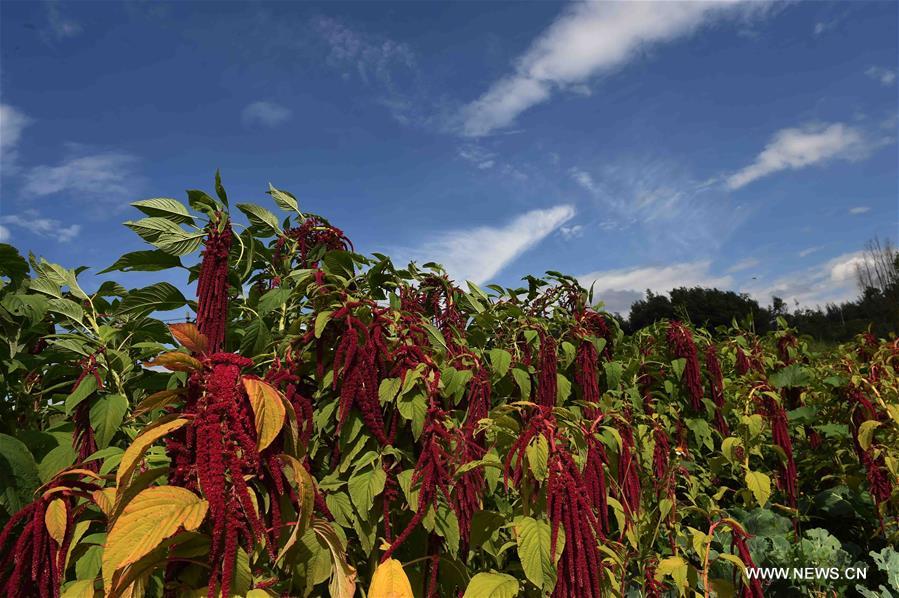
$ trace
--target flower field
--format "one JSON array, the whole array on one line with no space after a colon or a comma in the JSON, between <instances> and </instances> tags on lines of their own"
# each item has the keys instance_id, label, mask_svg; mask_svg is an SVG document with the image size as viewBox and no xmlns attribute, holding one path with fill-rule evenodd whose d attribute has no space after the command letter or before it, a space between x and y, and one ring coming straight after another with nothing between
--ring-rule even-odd
<instances>
[{"instance_id":1,"label":"flower field","mask_svg":"<svg viewBox=\"0 0 899 598\"><path fill-rule=\"evenodd\" d=\"M271 209L254 204L231 205L217 175L214 196L192 189L186 203L161 197L133 203L140 216L126 224L150 246L124 255L103 272L140 272L161 281L133 290L109 279L87 293L78 282L87 276L0 244L0 524L0 592L9 596L320 596L509 598L513 597L899 595L899 340L862 335L851 343L817 352L782 321L776 332L757 337L750 322L710 331L681 321L660 322L628 336L575 279L556 272L525 279L522 289L451 281L437 264L394 264L388 256L355 254L351 240L323 217L305 213L291 194L270 187ZM758 580L747 573L757 567L867 567L866 579Z\"/></svg>"}]
</instances>

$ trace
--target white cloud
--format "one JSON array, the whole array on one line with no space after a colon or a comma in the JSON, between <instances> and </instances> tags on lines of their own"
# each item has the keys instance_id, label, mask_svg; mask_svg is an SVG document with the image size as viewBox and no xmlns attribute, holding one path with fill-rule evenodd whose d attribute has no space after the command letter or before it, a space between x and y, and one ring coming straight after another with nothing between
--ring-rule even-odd
<instances>
[{"instance_id":1,"label":"white cloud","mask_svg":"<svg viewBox=\"0 0 899 598\"><path fill-rule=\"evenodd\" d=\"M879 81L883 86L890 86L896 82L897 75L896 70L877 66L872 66L865 71L865 74L871 78Z\"/></svg>"},{"instance_id":2,"label":"white cloud","mask_svg":"<svg viewBox=\"0 0 899 598\"><path fill-rule=\"evenodd\" d=\"M442 263L451 277L458 281L471 280L477 283L487 282L507 265L540 242L574 216L575 210L571 205L560 205L551 208L532 210L517 217L501 227L482 226L471 229L449 231L435 234L432 239L415 249L397 252L420 262L435 261Z\"/></svg>"},{"instance_id":3,"label":"white cloud","mask_svg":"<svg viewBox=\"0 0 899 598\"><path fill-rule=\"evenodd\" d=\"M496 154L477 145L473 144L467 144L457 149L457 155L461 158L473 164L479 169L484 170L492 168L496 163Z\"/></svg>"},{"instance_id":4,"label":"white cloud","mask_svg":"<svg viewBox=\"0 0 899 598\"><path fill-rule=\"evenodd\" d=\"M570 176L581 186L588 191L592 193L599 193L599 188L593 178L590 174L576 167L572 167L569 171Z\"/></svg>"},{"instance_id":5,"label":"white cloud","mask_svg":"<svg viewBox=\"0 0 899 598\"><path fill-rule=\"evenodd\" d=\"M23 174L24 182L21 195L44 196L65 192L73 193L75 199L104 202L107 204L121 201L133 195L139 178L134 171L137 159L128 153L110 152L87 154L74 153L55 166L43 165L30 168Z\"/></svg>"},{"instance_id":6,"label":"white cloud","mask_svg":"<svg viewBox=\"0 0 899 598\"><path fill-rule=\"evenodd\" d=\"M702 260L663 266L649 266L621 269L598 271L577 276L580 284L589 289L593 286L595 299L604 302L607 310L627 315L631 303L642 298L647 289L657 293L666 293L674 288L695 286L725 288L730 287L733 281L731 276L716 276L710 273L711 260Z\"/></svg>"},{"instance_id":7,"label":"white cloud","mask_svg":"<svg viewBox=\"0 0 899 598\"><path fill-rule=\"evenodd\" d=\"M573 225L571 226L561 226L559 229L560 234L567 240L569 240L582 237L584 233L584 225Z\"/></svg>"},{"instance_id":8,"label":"white cloud","mask_svg":"<svg viewBox=\"0 0 899 598\"><path fill-rule=\"evenodd\" d=\"M243 109L242 114L242 121L246 126L260 125L266 127L274 127L287 121L292 116L292 112L288 109L275 103L267 101L258 101L250 104Z\"/></svg>"},{"instance_id":9,"label":"white cloud","mask_svg":"<svg viewBox=\"0 0 899 598\"><path fill-rule=\"evenodd\" d=\"M354 71L366 83L378 82L387 86L393 86L396 68L413 69L415 65L415 54L407 44L397 42L391 39L355 30L339 20L328 17L320 17L314 21L314 27L330 47L328 61L332 66L343 69L346 77Z\"/></svg>"},{"instance_id":10,"label":"white cloud","mask_svg":"<svg viewBox=\"0 0 899 598\"><path fill-rule=\"evenodd\" d=\"M47 18L47 26L42 33L43 37L47 40L52 39L57 41L76 36L83 31L82 26L77 22L69 18L62 13L59 7L59 2L54 0L50 0L45 3Z\"/></svg>"},{"instance_id":11,"label":"white cloud","mask_svg":"<svg viewBox=\"0 0 899 598\"><path fill-rule=\"evenodd\" d=\"M859 206L848 209L851 215L857 215L862 214L868 212L871 208L867 206Z\"/></svg>"},{"instance_id":12,"label":"white cloud","mask_svg":"<svg viewBox=\"0 0 899 598\"><path fill-rule=\"evenodd\" d=\"M761 178L777 172L789 169L797 170L834 159L856 160L863 158L873 147L859 130L842 123L808 125L798 128L789 128L778 131L762 152L758 155L753 163L728 177L726 183L730 189L735 190Z\"/></svg>"},{"instance_id":13,"label":"white cloud","mask_svg":"<svg viewBox=\"0 0 899 598\"><path fill-rule=\"evenodd\" d=\"M812 246L814 247L809 247L798 252L798 257L802 258L806 257L811 254L821 250L824 247L820 246Z\"/></svg>"},{"instance_id":14,"label":"white cloud","mask_svg":"<svg viewBox=\"0 0 899 598\"><path fill-rule=\"evenodd\" d=\"M805 270L791 272L777 279L771 284L760 286L750 286L745 290L762 302L767 303L773 295L780 297L790 304L798 303L801 307L812 307L829 303L837 303L853 299L858 295L858 290L856 273L859 265L864 264L867 259L863 251L843 254Z\"/></svg>"},{"instance_id":15,"label":"white cloud","mask_svg":"<svg viewBox=\"0 0 899 598\"><path fill-rule=\"evenodd\" d=\"M38 236L57 239L61 242L68 242L80 234L81 226L76 224L66 226L59 220L41 217L37 210L27 210L20 214L0 216L0 224L14 226L25 229ZM3 230L0 234L1 238L4 231L7 239L10 231L4 227L0 226Z\"/></svg>"},{"instance_id":16,"label":"white cloud","mask_svg":"<svg viewBox=\"0 0 899 598\"><path fill-rule=\"evenodd\" d=\"M740 3L735 0L714 2L575 2L539 36L516 62L514 73L497 81L479 98L462 109L462 134L478 137L511 124L521 112L549 99L554 91L561 89L581 93L588 89L584 84L592 77L622 67L654 44L666 42L687 35ZM756 2L743 5L751 9L763 8L767 3Z\"/></svg>"},{"instance_id":17,"label":"white cloud","mask_svg":"<svg viewBox=\"0 0 899 598\"><path fill-rule=\"evenodd\" d=\"M0 104L0 173L9 175L18 171L17 158L17 149L23 130L34 121L16 108L6 104Z\"/></svg>"},{"instance_id":18,"label":"white cloud","mask_svg":"<svg viewBox=\"0 0 899 598\"><path fill-rule=\"evenodd\" d=\"M758 266L761 262L755 258L750 257L741 260L734 264L734 265L727 269L727 273L733 273L746 270Z\"/></svg>"},{"instance_id":19,"label":"white cloud","mask_svg":"<svg viewBox=\"0 0 899 598\"><path fill-rule=\"evenodd\" d=\"M4 226L0 225L0 241L5 243L10 241L11 235L9 229Z\"/></svg>"}]
</instances>

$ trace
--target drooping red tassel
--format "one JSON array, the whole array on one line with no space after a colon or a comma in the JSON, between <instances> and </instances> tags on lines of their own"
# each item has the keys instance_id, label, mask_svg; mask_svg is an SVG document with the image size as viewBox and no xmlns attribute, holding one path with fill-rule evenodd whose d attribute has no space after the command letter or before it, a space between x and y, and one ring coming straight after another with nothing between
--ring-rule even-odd
<instances>
[{"instance_id":1,"label":"drooping red tassel","mask_svg":"<svg viewBox=\"0 0 899 598\"><path fill-rule=\"evenodd\" d=\"M673 320L668 326L667 339L669 350L676 359L685 359L685 363L682 380L690 400L691 408L698 413L702 410L702 399L704 394L699 363L697 355L697 351L691 331L681 323Z\"/></svg>"},{"instance_id":2,"label":"drooping red tassel","mask_svg":"<svg viewBox=\"0 0 899 598\"><path fill-rule=\"evenodd\" d=\"M540 336L540 346L537 377L536 403L542 407L551 408L556 407L557 393L557 376L558 360L555 340L548 334L541 331Z\"/></svg>"},{"instance_id":3,"label":"drooping red tassel","mask_svg":"<svg viewBox=\"0 0 899 598\"><path fill-rule=\"evenodd\" d=\"M723 376L717 354L716 347L711 343L706 350L706 368L709 376L712 399L715 405L715 427L724 438L730 435L729 427L724 417L723 412L725 401Z\"/></svg>"}]
</instances>

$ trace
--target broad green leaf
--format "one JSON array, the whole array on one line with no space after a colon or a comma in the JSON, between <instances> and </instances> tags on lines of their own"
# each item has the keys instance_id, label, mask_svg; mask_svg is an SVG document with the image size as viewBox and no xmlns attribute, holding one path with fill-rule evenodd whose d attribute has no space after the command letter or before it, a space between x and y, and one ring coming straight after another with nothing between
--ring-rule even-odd
<instances>
[{"instance_id":1,"label":"broad green leaf","mask_svg":"<svg viewBox=\"0 0 899 598\"><path fill-rule=\"evenodd\" d=\"M496 348L490 350L488 353L491 364L498 377L502 379L508 371L512 360L512 356L507 350Z\"/></svg>"},{"instance_id":2,"label":"broad green leaf","mask_svg":"<svg viewBox=\"0 0 899 598\"><path fill-rule=\"evenodd\" d=\"M65 415L69 416L77 406L98 389L97 379L92 375L85 375L75 388L67 397L64 404Z\"/></svg>"},{"instance_id":3,"label":"broad green leaf","mask_svg":"<svg viewBox=\"0 0 899 598\"><path fill-rule=\"evenodd\" d=\"M681 556L672 556L661 560L656 568L655 579L661 581L666 575L671 576L675 583L680 588L686 588L687 584L688 568L687 562Z\"/></svg>"},{"instance_id":4,"label":"broad green leaf","mask_svg":"<svg viewBox=\"0 0 899 598\"><path fill-rule=\"evenodd\" d=\"M94 431L96 442L99 449L106 448L120 426L129 406L127 398L120 394L112 394L99 397L91 406L89 414L90 423Z\"/></svg>"},{"instance_id":5,"label":"broad green leaf","mask_svg":"<svg viewBox=\"0 0 899 598\"><path fill-rule=\"evenodd\" d=\"M77 455L70 442L64 442L48 453L41 461L38 467L38 471L42 483L46 483L53 479L59 472L72 466L75 462Z\"/></svg>"},{"instance_id":6,"label":"broad green leaf","mask_svg":"<svg viewBox=\"0 0 899 598\"><path fill-rule=\"evenodd\" d=\"M101 274L113 271L120 271L124 272L137 271L142 271L147 272L158 271L182 266L181 260L176 256L157 249L158 250L145 250L132 252L124 254L113 264L100 272Z\"/></svg>"},{"instance_id":7,"label":"broad green leaf","mask_svg":"<svg viewBox=\"0 0 899 598\"><path fill-rule=\"evenodd\" d=\"M400 378L393 377L395 378L386 378L382 380L379 385L379 401L382 405L387 403L391 403L396 397L399 392L401 386L401 382ZM406 418L412 420L411 416Z\"/></svg>"},{"instance_id":8,"label":"broad green leaf","mask_svg":"<svg viewBox=\"0 0 899 598\"><path fill-rule=\"evenodd\" d=\"M134 202L130 204L135 207L148 216L164 218L178 224L187 223L193 224L194 220L185 206L177 200L170 198L153 198Z\"/></svg>"},{"instance_id":9,"label":"broad green leaf","mask_svg":"<svg viewBox=\"0 0 899 598\"><path fill-rule=\"evenodd\" d=\"M345 545L330 524L322 520L315 520L313 524L313 529L318 537L326 543L331 554L332 566L331 580L329 584L329 593L332 598L353 598L355 594L356 578L356 570L347 563Z\"/></svg>"},{"instance_id":10,"label":"broad green leaf","mask_svg":"<svg viewBox=\"0 0 899 598\"><path fill-rule=\"evenodd\" d=\"M263 229L267 229L274 234L281 234L278 218L268 210L255 204L238 204L235 206L245 214L252 225Z\"/></svg>"},{"instance_id":11,"label":"broad green leaf","mask_svg":"<svg viewBox=\"0 0 899 598\"><path fill-rule=\"evenodd\" d=\"M551 545L551 526L547 521L534 519L530 517L522 517L516 520L515 527L517 539L517 552L526 576L533 584L547 592L551 592L556 583L557 573L557 565L563 551L565 542L563 530L560 525L553 561Z\"/></svg>"},{"instance_id":12,"label":"broad green leaf","mask_svg":"<svg viewBox=\"0 0 899 598\"><path fill-rule=\"evenodd\" d=\"M857 440L862 449L866 451L870 448L872 444L874 431L881 425L881 422L874 420L869 420L862 423L859 427L857 434Z\"/></svg>"},{"instance_id":13,"label":"broad green leaf","mask_svg":"<svg viewBox=\"0 0 899 598\"><path fill-rule=\"evenodd\" d=\"M500 573L492 572L487 573L483 572L475 575L469 583L462 598L513 598L519 594L519 583L517 579L509 575Z\"/></svg>"},{"instance_id":14,"label":"broad green leaf","mask_svg":"<svg viewBox=\"0 0 899 598\"><path fill-rule=\"evenodd\" d=\"M171 284L164 282L160 282L143 288L130 291L118 306L117 315L124 316L143 316L155 311L168 311L186 306L187 301L179 290Z\"/></svg>"},{"instance_id":15,"label":"broad green leaf","mask_svg":"<svg viewBox=\"0 0 899 598\"><path fill-rule=\"evenodd\" d=\"M292 211L300 214L298 203L295 197L290 193L276 189L269 182L269 190L267 192L281 209L287 211Z\"/></svg>"},{"instance_id":16,"label":"broad green leaf","mask_svg":"<svg viewBox=\"0 0 899 598\"><path fill-rule=\"evenodd\" d=\"M531 400L531 383L530 376L527 371L519 367L516 367L511 370L514 379L520 390L521 395L521 399L527 401Z\"/></svg>"},{"instance_id":17,"label":"broad green leaf","mask_svg":"<svg viewBox=\"0 0 899 598\"><path fill-rule=\"evenodd\" d=\"M549 448L547 439L541 434L531 441L526 448L526 455L529 466L534 477L539 481L545 480L547 475L547 467Z\"/></svg>"},{"instance_id":18,"label":"broad green leaf","mask_svg":"<svg viewBox=\"0 0 899 598\"><path fill-rule=\"evenodd\" d=\"M67 516L68 510L66 502L58 498L52 500L47 506L44 516L45 525L49 534L58 544L62 544L67 531Z\"/></svg>"},{"instance_id":19,"label":"broad green leaf","mask_svg":"<svg viewBox=\"0 0 899 598\"><path fill-rule=\"evenodd\" d=\"M369 513L373 505L374 499L377 496L383 491L386 480L386 474L381 466L370 466L362 468L353 473L348 482L348 491L351 499L358 512L363 515Z\"/></svg>"}]
</instances>

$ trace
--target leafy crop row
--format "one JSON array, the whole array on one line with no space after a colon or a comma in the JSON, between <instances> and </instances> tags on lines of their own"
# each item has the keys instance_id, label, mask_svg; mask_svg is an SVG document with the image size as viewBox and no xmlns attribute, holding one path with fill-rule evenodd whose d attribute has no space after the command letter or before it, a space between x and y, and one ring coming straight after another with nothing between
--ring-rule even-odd
<instances>
[{"instance_id":1,"label":"leafy crop row","mask_svg":"<svg viewBox=\"0 0 899 598\"><path fill-rule=\"evenodd\" d=\"M11 596L364 596L566 597L691 595L746 596L899 591L899 445L899 342L864 335L832 352L815 354L786 326L762 338L739 326L709 332L672 320L626 336L574 279L552 271L520 288L458 286L435 264L396 266L386 255L359 256L343 233L322 217L303 213L292 194L269 188L282 217L256 204L236 204L249 225L238 226L218 176L215 196L189 190L189 207L168 197L135 202L144 217L126 224L154 248L125 254L104 272L182 272L196 287L196 302L166 281L131 290L109 280L89 294L79 284L81 269L69 270L0 244L0 396L0 591ZM755 566L868 566L867 580L761 581L746 575ZM197 316L176 323L171 312L189 307ZM200 251L199 263L182 262Z\"/></svg>"}]
</instances>

